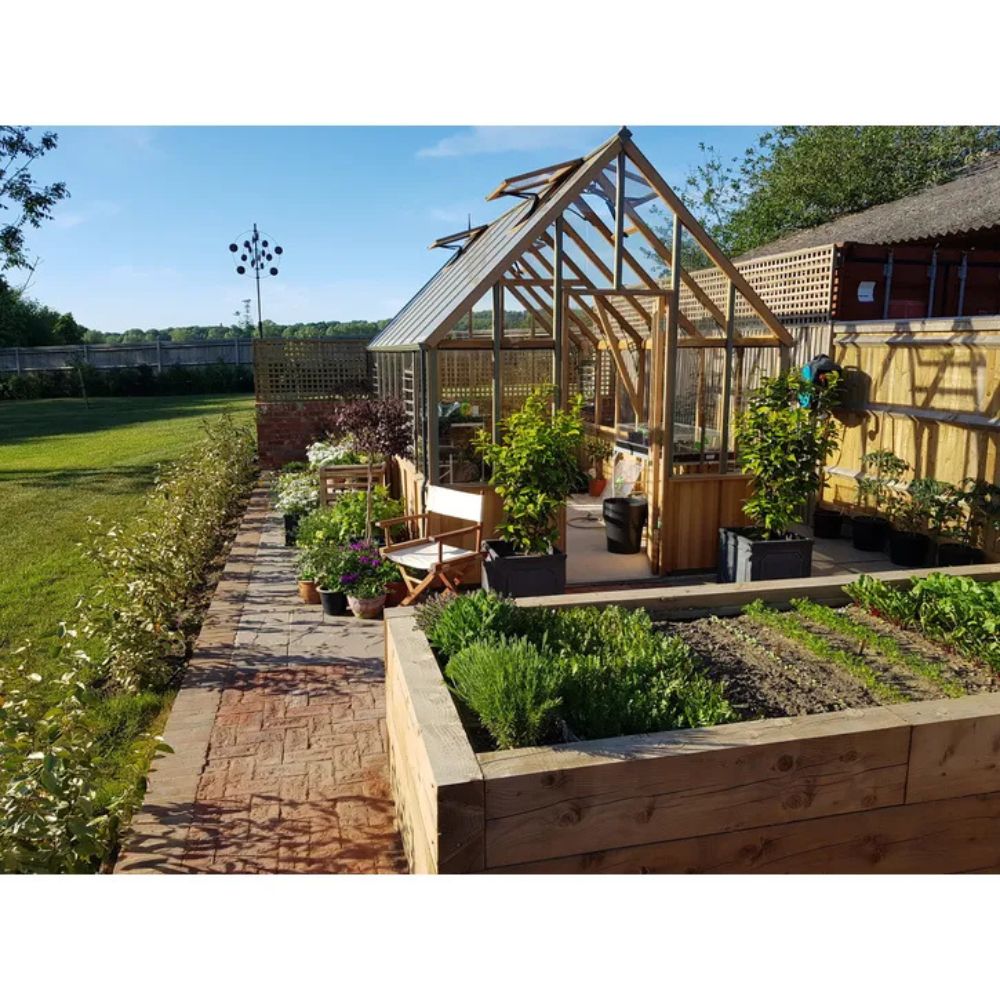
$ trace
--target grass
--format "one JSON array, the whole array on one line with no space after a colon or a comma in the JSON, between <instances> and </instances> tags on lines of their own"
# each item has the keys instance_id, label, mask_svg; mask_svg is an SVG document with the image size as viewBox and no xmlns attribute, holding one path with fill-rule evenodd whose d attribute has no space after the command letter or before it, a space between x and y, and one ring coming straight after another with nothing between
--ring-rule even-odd
<instances>
[{"instance_id":1,"label":"grass","mask_svg":"<svg viewBox=\"0 0 1000 1000\"><path fill-rule=\"evenodd\" d=\"M88 514L110 521L127 521L154 480L158 464L177 458L199 437L202 421L228 411L252 420L252 396L212 396L96 398L87 407L82 400L68 399L0 403L0 519L5 537L0 549L0 657L29 642L31 667L45 677L58 667L53 656L60 622L71 617L77 600L96 579L96 568L85 560L77 543L85 539ZM151 748L142 734L160 732L174 692L147 692L109 696L92 708L105 781L99 792L108 798L143 775Z\"/></svg>"},{"instance_id":2,"label":"grass","mask_svg":"<svg viewBox=\"0 0 1000 1000\"><path fill-rule=\"evenodd\" d=\"M202 419L230 410L252 416L253 400L248 396L92 398L89 408L78 398L0 403L0 521L5 539L0 547L0 652L31 641L43 655L57 635L59 622L70 616L77 599L95 579L95 569L85 561L76 544L85 538L87 515L125 521L153 480L158 463L176 458L196 439Z\"/></svg>"}]
</instances>

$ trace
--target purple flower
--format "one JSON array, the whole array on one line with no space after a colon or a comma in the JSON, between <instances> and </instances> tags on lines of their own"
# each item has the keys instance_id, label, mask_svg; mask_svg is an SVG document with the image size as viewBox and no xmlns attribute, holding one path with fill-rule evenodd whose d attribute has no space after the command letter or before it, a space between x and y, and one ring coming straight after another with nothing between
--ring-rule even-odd
<instances>
[{"instance_id":1,"label":"purple flower","mask_svg":"<svg viewBox=\"0 0 1000 1000\"><path fill-rule=\"evenodd\" d=\"M358 573L346 573L340 576L340 583L344 585L349 585L356 582L358 579Z\"/></svg>"}]
</instances>

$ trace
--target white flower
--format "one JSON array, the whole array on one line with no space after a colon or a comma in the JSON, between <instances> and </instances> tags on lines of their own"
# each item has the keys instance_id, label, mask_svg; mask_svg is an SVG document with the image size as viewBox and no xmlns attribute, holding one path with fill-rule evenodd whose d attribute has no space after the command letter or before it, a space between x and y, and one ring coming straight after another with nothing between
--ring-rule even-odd
<instances>
[{"instance_id":1,"label":"white flower","mask_svg":"<svg viewBox=\"0 0 1000 1000\"><path fill-rule=\"evenodd\" d=\"M304 514L318 506L318 485L315 475L310 472L284 473L278 477L274 493L274 506L281 514Z\"/></svg>"},{"instance_id":2,"label":"white flower","mask_svg":"<svg viewBox=\"0 0 1000 1000\"><path fill-rule=\"evenodd\" d=\"M336 442L327 439L315 442L307 449L306 453L310 466L316 470L328 465L347 464L354 464L357 457L352 446L352 442L348 439Z\"/></svg>"}]
</instances>

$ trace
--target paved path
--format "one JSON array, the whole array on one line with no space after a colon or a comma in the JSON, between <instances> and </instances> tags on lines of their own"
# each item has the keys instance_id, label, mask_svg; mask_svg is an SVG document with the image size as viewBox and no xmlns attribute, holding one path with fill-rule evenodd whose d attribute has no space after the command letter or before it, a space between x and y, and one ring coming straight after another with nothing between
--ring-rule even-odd
<instances>
[{"instance_id":1,"label":"paved path","mask_svg":"<svg viewBox=\"0 0 1000 1000\"><path fill-rule=\"evenodd\" d=\"M296 596L291 550L283 548L280 522L266 511L262 494L256 495L236 541L165 734L175 752L155 764L143 809L137 816L116 869L120 872L325 872L368 873L406 870L388 786L382 662L383 623L323 617L320 607L301 605Z\"/></svg>"}]
</instances>

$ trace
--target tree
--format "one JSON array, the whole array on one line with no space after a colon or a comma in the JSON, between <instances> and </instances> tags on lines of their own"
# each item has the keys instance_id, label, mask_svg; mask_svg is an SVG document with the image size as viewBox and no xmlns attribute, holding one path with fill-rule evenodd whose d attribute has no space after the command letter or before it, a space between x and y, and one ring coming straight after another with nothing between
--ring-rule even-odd
<instances>
[{"instance_id":1,"label":"tree","mask_svg":"<svg viewBox=\"0 0 1000 1000\"><path fill-rule=\"evenodd\" d=\"M56 147L58 138L55 132L44 132L36 144L29 139L30 128L0 125L0 274L9 269L28 267L28 261L23 229L29 225L37 229L43 220L52 219L51 210L54 205L69 194L64 181L42 186L36 183L28 170L32 163Z\"/></svg>"},{"instance_id":2,"label":"tree","mask_svg":"<svg viewBox=\"0 0 1000 1000\"><path fill-rule=\"evenodd\" d=\"M78 344L83 343L86 329L75 321L72 313L67 313L60 316L55 322L52 329L53 342L59 344Z\"/></svg>"},{"instance_id":3,"label":"tree","mask_svg":"<svg viewBox=\"0 0 1000 1000\"><path fill-rule=\"evenodd\" d=\"M993 126L785 126L766 132L742 155L725 162L712 146L700 145L704 160L687 179L683 193L686 202L713 237L728 253L739 254L772 241L787 233L822 224L840 216L897 199L951 179L962 168L987 153L1000 150L1000 128Z\"/></svg>"}]
</instances>

